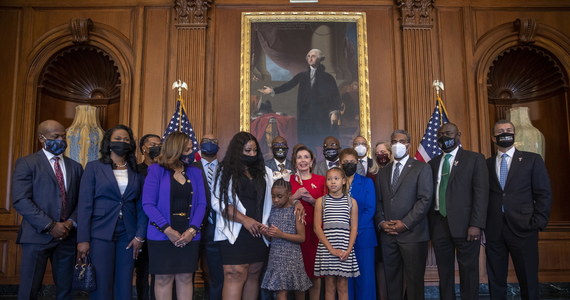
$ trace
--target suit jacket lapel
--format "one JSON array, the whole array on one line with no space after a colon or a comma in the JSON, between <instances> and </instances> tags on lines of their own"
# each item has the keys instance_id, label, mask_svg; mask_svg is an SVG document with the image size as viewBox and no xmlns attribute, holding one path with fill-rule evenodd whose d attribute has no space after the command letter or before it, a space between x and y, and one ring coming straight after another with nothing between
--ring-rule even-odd
<instances>
[{"instance_id":1,"label":"suit jacket lapel","mask_svg":"<svg viewBox=\"0 0 570 300\"><path fill-rule=\"evenodd\" d=\"M458 170L461 166L460 162L463 156L463 151L460 147L453 162L453 166L451 169L450 178L449 176L448 185L452 182L455 176L459 172Z\"/></svg>"},{"instance_id":2,"label":"suit jacket lapel","mask_svg":"<svg viewBox=\"0 0 570 300\"><path fill-rule=\"evenodd\" d=\"M53 180L54 184L58 185L55 175L54 170L51 165L51 164L46 156L43 152L43 150L41 150L35 154L37 154L37 157L45 171L48 175Z\"/></svg>"},{"instance_id":3,"label":"suit jacket lapel","mask_svg":"<svg viewBox=\"0 0 570 300\"><path fill-rule=\"evenodd\" d=\"M498 187L500 190L500 185L499 180L497 176L496 167L496 159L497 159L496 155L494 156L492 156L491 159L488 159L487 162L489 173L489 175L492 181L491 184Z\"/></svg>"},{"instance_id":4,"label":"suit jacket lapel","mask_svg":"<svg viewBox=\"0 0 570 300\"><path fill-rule=\"evenodd\" d=\"M115 176L113 172L112 165L110 164L101 164L102 168L103 168L103 172L106 176L108 180L112 183L113 188L117 194L117 195L121 195L120 190L118 186L118 183Z\"/></svg>"},{"instance_id":5,"label":"suit jacket lapel","mask_svg":"<svg viewBox=\"0 0 570 300\"><path fill-rule=\"evenodd\" d=\"M72 179L73 177L71 173L72 173L72 170L70 158L64 156L63 158L65 166L66 174L66 180L67 184L66 191L69 191L70 186L72 186Z\"/></svg>"},{"instance_id":6,"label":"suit jacket lapel","mask_svg":"<svg viewBox=\"0 0 570 300\"><path fill-rule=\"evenodd\" d=\"M506 189L515 173L516 175L518 171L522 162L523 161L522 152L519 151L515 149L514 155L513 155L509 169L506 182L505 185L505 189Z\"/></svg>"}]
</instances>

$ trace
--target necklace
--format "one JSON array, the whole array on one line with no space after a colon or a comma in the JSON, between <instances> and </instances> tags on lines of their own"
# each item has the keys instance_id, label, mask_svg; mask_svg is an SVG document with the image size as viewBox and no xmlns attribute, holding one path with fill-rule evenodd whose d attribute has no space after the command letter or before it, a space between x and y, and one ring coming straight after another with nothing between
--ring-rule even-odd
<instances>
[{"instance_id":1,"label":"necklace","mask_svg":"<svg viewBox=\"0 0 570 300\"><path fill-rule=\"evenodd\" d=\"M125 160L124 164L120 165L120 164L115 163L115 166L118 168L122 168L127 166L127 162Z\"/></svg>"}]
</instances>

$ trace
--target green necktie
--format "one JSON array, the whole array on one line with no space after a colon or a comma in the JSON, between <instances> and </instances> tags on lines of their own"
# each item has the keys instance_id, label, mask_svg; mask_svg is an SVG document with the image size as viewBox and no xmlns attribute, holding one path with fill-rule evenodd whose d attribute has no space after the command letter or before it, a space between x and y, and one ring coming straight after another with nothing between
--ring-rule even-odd
<instances>
[{"instance_id":1,"label":"green necktie","mask_svg":"<svg viewBox=\"0 0 570 300\"><path fill-rule=\"evenodd\" d=\"M442 216L446 217L447 215L446 198L446 193L450 172L450 166L449 159L453 156L450 154L446 154L444 158L440 179L439 191L439 212Z\"/></svg>"}]
</instances>

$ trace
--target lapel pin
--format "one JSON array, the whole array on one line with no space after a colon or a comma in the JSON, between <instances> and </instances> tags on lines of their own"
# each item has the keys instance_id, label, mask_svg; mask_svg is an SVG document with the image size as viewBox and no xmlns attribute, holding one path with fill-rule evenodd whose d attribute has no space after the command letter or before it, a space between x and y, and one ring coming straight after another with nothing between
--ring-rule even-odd
<instances>
[{"instance_id":1,"label":"lapel pin","mask_svg":"<svg viewBox=\"0 0 570 300\"><path fill-rule=\"evenodd\" d=\"M524 158L520 157L519 158L519 162L522 162L522 159Z\"/></svg>"},{"instance_id":2,"label":"lapel pin","mask_svg":"<svg viewBox=\"0 0 570 300\"><path fill-rule=\"evenodd\" d=\"M314 189L318 188L316 186L316 184L315 186L312 182L311 187Z\"/></svg>"},{"instance_id":3,"label":"lapel pin","mask_svg":"<svg viewBox=\"0 0 570 300\"><path fill-rule=\"evenodd\" d=\"M455 160L457 161L454 161L454 166L458 166L459 162L460 161Z\"/></svg>"}]
</instances>

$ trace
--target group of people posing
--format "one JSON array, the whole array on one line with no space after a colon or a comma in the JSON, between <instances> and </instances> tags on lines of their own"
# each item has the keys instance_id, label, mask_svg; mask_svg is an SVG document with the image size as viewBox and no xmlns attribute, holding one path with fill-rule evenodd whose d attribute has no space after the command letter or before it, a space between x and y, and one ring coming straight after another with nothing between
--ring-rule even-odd
<instances>
[{"instance_id":1,"label":"group of people posing","mask_svg":"<svg viewBox=\"0 0 570 300\"><path fill-rule=\"evenodd\" d=\"M548 175L542 158L537 154L516 150L514 146L515 127L511 122L502 120L495 124L492 138L497 147L497 154L485 161L483 155L463 149L460 145L460 132L455 124L447 123L440 128L435 141L443 152L426 164L409 156L410 136L405 130L394 130L388 142L379 143L371 150L364 136L355 137L352 147L342 149L337 138L330 136L323 141L324 160L318 162L312 149L302 144L294 145L290 158L288 142L280 136L273 139L271 146L273 157L265 161L255 136L247 132L238 132L230 141L223 159L218 160L219 142L213 134L205 134L200 141L200 153L194 153L191 139L182 132L173 132L163 140L152 134L142 136L138 146L145 160L137 165L135 140L130 127L118 125L106 131L101 144L101 159L87 163L86 168L63 155L66 146L64 126L50 119L39 124L38 137L43 149L18 160L12 178L13 206L23 217L17 242L22 246L19 299L37 299L47 263L51 261L58 299L71 299L72 270L77 260L89 259L96 269L97 289L89 294L91 299L131 299L133 272L136 264L138 297L144 299L150 295L158 299L192 299L194 274L201 261L206 277L207 293L210 299L306 299L354 299L424 299L424 276L429 240L434 248L439 274L441 299L455 299L454 271L456 258L459 267L461 299L479 299L479 255L481 243L485 245L491 299L507 299L508 256L512 257L523 299L539 299L538 280L538 232L546 227L550 211L551 197Z\"/></svg>"}]
</instances>

